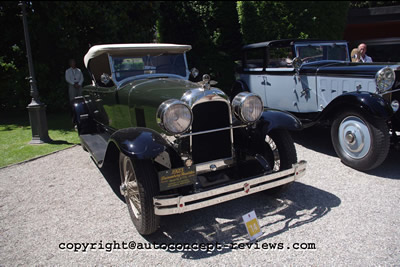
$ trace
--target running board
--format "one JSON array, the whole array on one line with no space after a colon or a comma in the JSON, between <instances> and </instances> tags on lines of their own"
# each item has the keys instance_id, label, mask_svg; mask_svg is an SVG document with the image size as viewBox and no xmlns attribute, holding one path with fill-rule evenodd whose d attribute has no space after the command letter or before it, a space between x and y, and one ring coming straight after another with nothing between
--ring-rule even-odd
<instances>
[{"instance_id":1,"label":"running board","mask_svg":"<svg viewBox=\"0 0 400 267\"><path fill-rule=\"evenodd\" d=\"M108 143L107 142L101 135L97 134L82 134L84 135L80 135L81 144L88 150L92 157L95 161L97 165L101 165L103 163Z\"/></svg>"}]
</instances>

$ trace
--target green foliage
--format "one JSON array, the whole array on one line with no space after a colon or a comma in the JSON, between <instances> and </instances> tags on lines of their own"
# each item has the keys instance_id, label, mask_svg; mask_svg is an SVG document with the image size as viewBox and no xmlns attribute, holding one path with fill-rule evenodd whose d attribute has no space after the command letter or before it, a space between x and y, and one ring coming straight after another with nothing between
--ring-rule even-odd
<instances>
[{"instance_id":1,"label":"green foliage","mask_svg":"<svg viewBox=\"0 0 400 267\"><path fill-rule=\"evenodd\" d=\"M64 75L68 65L68 59L73 57L84 74L84 85L91 82L83 64L83 58L91 45L110 43L119 43L162 42L192 45L192 50L187 55L190 68L196 66L201 74L208 73L218 82L221 89L228 91L234 80L234 62L241 58L240 48L244 44L286 38L306 38L341 39L345 24L349 2L307 1L290 1L286 2L262 1L149 1L145 2L125 1L104 2L100 1L79 2L55 1L28 1L28 20L34 66L40 98L46 104L49 111L68 109L68 93ZM0 110L25 109L30 102L30 86L25 77L29 76L22 20L19 15L21 11L18 2L4 1L0 3L0 35L3 39L0 43Z\"/></svg>"},{"instance_id":2,"label":"green foliage","mask_svg":"<svg viewBox=\"0 0 400 267\"><path fill-rule=\"evenodd\" d=\"M369 8L374 7L391 6L400 5L400 1L351 1L350 4L350 8Z\"/></svg>"},{"instance_id":3,"label":"green foliage","mask_svg":"<svg viewBox=\"0 0 400 267\"><path fill-rule=\"evenodd\" d=\"M282 1L278 2L274 1L239 1L237 6L243 39L248 43L260 42L270 40L293 38L305 39L306 38L331 39L341 39L342 37L346 21L349 2L339 1L334 2L328 1Z\"/></svg>"},{"instance_id":4,"label":"green foliage","mask_svg":"<svg viewBox=\"0 0 400 267\"><path fill-rule=\"evenodd\" d=\"M218 86L227 92L234 79L234 60L240 56L240 49L242 45L242 41L235 2L215 1L183 1L171 2L167 1L160 4L159 17L157 24L158 41L163 42L168 42L192 45L192 49L187 55L190 68L195 67L200 70L200 74L209 73L211 77L219 82Z\"/></svg>"},{"instance_id":5,"label":"green foliage","mask_svg":"<svg viewBox=\"0 0 400 267\"><path fill-rule=\"evenodd\" d=\"M29 29L33 59L40 98L47 106L49 110L68 109L68 98L67 85L65 81L65 71L68 67L68 59L72 57L76 59L78 67L84 72L85 84L91 83L83 64L83 58L91 45L106 43L129 43L152 42L154 37L154 28L158 7L158 2L127 2L123 1L109 2L98 1L78 2L57 1L53 2L47 1L32 1L27 8ZM2 42L0 44L0 110L23 109L30 103L29 84L25 77L29 76L28 72L22 20L18 15L22 12L17 2L0 2L0 18Z\"/></svg>"}]
</instances>

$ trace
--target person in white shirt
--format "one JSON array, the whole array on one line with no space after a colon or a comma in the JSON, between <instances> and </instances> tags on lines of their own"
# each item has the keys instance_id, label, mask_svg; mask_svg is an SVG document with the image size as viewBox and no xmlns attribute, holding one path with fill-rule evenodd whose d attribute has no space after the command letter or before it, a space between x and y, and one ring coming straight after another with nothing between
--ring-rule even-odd
<instances>
[{"instance_id":1,"label":"person in white shirt","mask_svg":"<svg viewBox=\"0 0 400 267\"><path fill-rule=\"evenodd\" d=\"M69 98L70 102L72 102L76 96L81 96L82 94L82 85L84 80L83 75L80 69L76 67L76 63L74 59L70 59L69 62L70 68L66 70L65 74L65 78L69 86Z\"/></svg>"},{"instance_id":2,"label":"person in white shirt","mask_svg":"<svg viewBox=\"0 0 400 267\"><path fill-rule=\"evenodd\" d=\"M363 43L362 43L358 46L359 54L360 52L360 57L359 62L369 63L373 62L371 57L367 56L366 53L367 49L367 45Z\"/></svg>"}]
</instances>

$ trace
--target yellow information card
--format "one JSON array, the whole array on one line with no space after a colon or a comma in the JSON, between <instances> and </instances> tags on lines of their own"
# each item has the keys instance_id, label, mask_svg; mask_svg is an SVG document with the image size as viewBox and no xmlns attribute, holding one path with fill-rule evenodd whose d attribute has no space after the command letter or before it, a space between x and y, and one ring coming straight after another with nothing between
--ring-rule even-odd
<instances>
[{"instance_id":1,"label":"yellow information card","mask_svg":"<svg viewBox=\"0 0 400 267\"><path fill-rule=\"evenodd\" d=\"M251 241L254 240L262 235L262 232L260 228L256 215L254 210L242 216L243 219L248 233Z\"/></svg>"}]
</instances>

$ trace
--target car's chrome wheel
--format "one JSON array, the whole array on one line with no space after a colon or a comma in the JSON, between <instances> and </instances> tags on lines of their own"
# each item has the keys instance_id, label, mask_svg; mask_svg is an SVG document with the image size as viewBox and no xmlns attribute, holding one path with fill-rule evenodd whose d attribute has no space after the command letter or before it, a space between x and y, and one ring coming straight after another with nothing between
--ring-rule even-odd
<instances>
[{"instance_id":1,"label":"car's chrome wheel","mask_svg":"<svg viewBox=\"0 0 400 267\"><path fill-rule=\"evenodd\" d=\"M370 170L380 165L385 159L388 153L390 145L390 139L388 126L383 119L363 116L365 115L359 111L351 109L338 114L331 127L331 136L333 147L343 163L355 169L363 171Z\"/></svg>"},{"instance_id":2,"label":"car's chrome wheel","mask_svg":"<svg viewBox=\"0 0 400 267\"><path fill-rule=\"evenodd\" d=\"M371 147L371 134L365 122L359 118L354 116L350 116L345 118L344 118L339 127L338 132L339 141L342 148L345 153L349 156L354 159L360 159L366 156L369 151Z\"/></svg>"},{"instance_id":3,"label":"car's chrome wheel","mask_svg":"<svg viewBox=\"0 0 400 267\"><path fill-rule=\"evenodd\" d=\"M159 225L159 216L155 215L154 210L153 197L159 194L158 177L151 160L134 160L120 151L119 162L121 183L120 190L125 199L131 219L136 228L140 234L145 235L151 234L157 230Z\"/></svg>"},{"instance_id":4,"label":"car's chrome wheel","mask_svg":"<svg viewBox=\"0 0 400 267\"><path fill-rule=\"evenodd\" d=\"M297 162L297 155L293 140L289 132L286 130L279 129L268 133L265 138L264 149L263 155L273 172L281 171L292 168L292 165ZM289 188L292 183L288 183L265 191L269 194L273 194L275 195L285 191Z\"/></svg>"},{"instance_id":5,"label":"car's chrome wheel","mask_svg":"<svg viewBox=\"0 0 400 267\"><path fill-rule=\"evenodd\" d=\"M135 217L139 219L141 215L141 209L140 196L136 177L132 163L129 157L124 157L122 164L123 179L123 183L121 185L121 194L125 196L127 203L131 208Z\"/></svg>"},{"instance_id":6,"label":"car's chrome wheel","mask_svg":"<svg viewBox=\"0 0 400 267\"><path fill-rule=\"evenodd\" d=\"M266 135L265 141L271 149L272 157L273 160L270 162L273 162L272 170L275 172L280 170L280 163L281 165L279 151L277 146L273 139L268 135Z\"/></svg>"}]
</instances>

